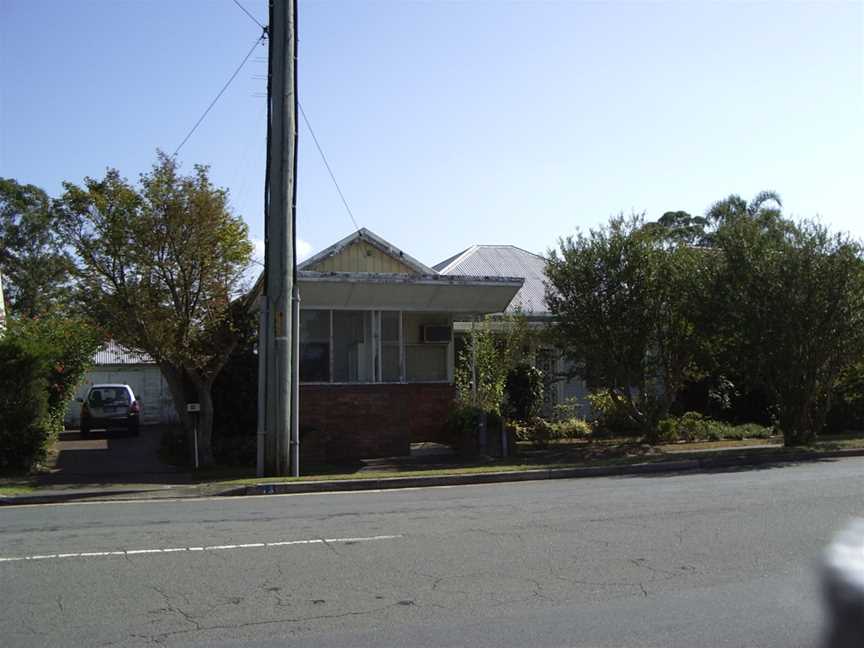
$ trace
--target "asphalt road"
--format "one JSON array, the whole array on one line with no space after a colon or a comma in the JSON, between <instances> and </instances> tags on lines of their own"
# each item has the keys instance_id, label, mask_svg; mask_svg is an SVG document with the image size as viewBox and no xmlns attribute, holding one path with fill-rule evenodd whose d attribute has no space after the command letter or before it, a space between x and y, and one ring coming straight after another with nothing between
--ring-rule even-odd
<instances>
[{"instance_id":1,"label":"asphalt road","mask_svg":"<svg viewBox=\"0 0 864 648\"><path fill-rule=\"evenodd\" d=\"M378 492L175 501L33 506L0 509L0 643L4 646L435 646L818 646L823 628L815 565L821 549L848 519L864 514L864 458L704 474L586 479Z\"/></svg>"}]
</instances>

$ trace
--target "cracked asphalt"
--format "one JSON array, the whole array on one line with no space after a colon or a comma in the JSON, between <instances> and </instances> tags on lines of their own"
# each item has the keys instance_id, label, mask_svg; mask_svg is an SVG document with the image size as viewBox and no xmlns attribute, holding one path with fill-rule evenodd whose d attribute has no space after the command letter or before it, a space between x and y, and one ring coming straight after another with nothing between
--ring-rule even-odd
<instances>
[{"instance_id":1,"label":"cracked asphalt","mask_svg":"<svg viewBox=\"0 0 864 648\"><path fill-rule=\"evenodd\" d=\"M0 509L0 557L331 539L343 540L279 546L0 562L0 643L4 646L562 646L819 646L823 627L816 566L820 551L850 518L864 514L864 459L858 458L781 467L707 473L550 481L396 491L147 502L31 506ZM353 542L344 538L387 538Z\"/></svg>"}]
</instances>

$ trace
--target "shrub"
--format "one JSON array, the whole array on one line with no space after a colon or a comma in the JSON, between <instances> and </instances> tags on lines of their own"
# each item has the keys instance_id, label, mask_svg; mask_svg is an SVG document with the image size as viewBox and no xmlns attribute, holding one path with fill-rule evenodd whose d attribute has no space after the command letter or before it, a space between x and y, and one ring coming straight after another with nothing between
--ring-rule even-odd
<instances>
[{"instance_id":1,"label":"shrub","mask_svg":"<svg viewBox=\"0 0 864 648\"><path fill-rule=\"evenodd\" d=\"M618 405L607 390L598 390L586 396L591 408L591 428L598 434L610 436L631 436L640 434L637 423L627 414L623 407Z\"/></svg>"},{"instance_id":2,"label":"shrub","mask_svg":"<svg viewBox=\"0 0 864 648\"><path fill-rule=\"evenodd\" d=\"M455 446L462 452L468 454L476 453L480 450L480 446L478 434L481 418L485 414L483 409L456 401L451 407L447 422L447 429L454 441ZM491 411L485 412L486 420L487 439L501 432L503 420L499 414Z\"/></svg>"},{"instance_id":3,"label":"shrub","mask_svg":"<svg viewBox=\"0 0 864 648\"><path fill-rule=\"evenodd\" d=\"M535 444L532 425L529 422L512 420L507 423L513 429L515 437L518 442L529 443Z\"/></svg>"},{"instance_id":4,"label":"shrub","mask_svg":"<svg viewBox=\"0 0 864 648\"><path fill-rule=\"evenodd\" d=\"M51 436L48 413L48 394L45 365L40 358L20 346L14 339L0 340L0 469L29 470L35 463L44 459Z\"/></svg>"},{"instance_id":5,"label":"shrub","mask_svg":"<svg viewBox=\"0 0 864 648\"><path fill-rule=\"evenodd\" d=\"M63 419L77 387L92 362L93 355L103 342L103 333L83 320L71 318L45 317L14 319L10 320L5 338L16 344L41 362L47 384L47 422L49 434L56 436L63 428Z\"/></svg>"},{"instance_id":6,"label":"shrub","mask_svg":"<svg viewBox=\"0 0 864 648\"><path fill-rule=\"evenodd\" d=\"M539 415L543 405L544 397L544 386L543 373L535 367L525 363L521 363L508 372L505 384L505 402L504 411L505 415L516 420L527 421Z\"/></svg>"},{"instance_id":7,"label":"shrub","mask_svg":"<svg viewBox=\"0 0 864 648\"><path fill-rule=\"evenodd\" d=\"M660 421L657 431L657 440L664 443L730 440L738 440L748 438L767 438L772 435L773 429L753 423L734 425L704 417L697 412L688 412L680 417L669 417Z\"/></svg>"},{"instance_id":8,"label":"shrub","mask_svg":"<svg viewBox=\"0 0 864 648\"><path fill-rule=\"evenodd\" d=\"M743 425L727 426L725 433L724 438L728 439L761 438L768 438L775 434L775 430L771 427L764 426L754 423L741 424Z\"/></svg>"},{"instance_id":9,"label":"shrub","mask_svg":"<svg viewBox=\"0 0 864 648\"><path fill-rule=\"evenodd\" d=\"M584 438L590 436L593 432L591 424L586 420L576 417L570 418L552 423L555 433L555 438L571 440Z\"/></svg>"},{"instance_id":10,"label":"shrub","mask_svg":"<svg viewBox=\"0 0 864 648\"><path fill-rule=\"evenodd\" d=\"M864 359L842 371L834 387L831 397L831 407L827 414L827 427L830 432L839 433L850 431L864 431Z\"/></svg>"},{"instance_id":11,"label":"shrub","mask_svg":"<svg viewBox=\"0 0 864 648\"><path fill-rule=\"evenodd\" d=\"M556 430L554 426L543 418L535 418L528 421L511 423L515 429L517 440L530 443L536 448L543 448L548 447L550 441L556 438Z\"/></svg>"},{"instance_id":12,"label":"shrub","mask_svg":"<svg viewBox=\"0 0 864 648\"><path fill-rule=\"evenodd\" d=\"M584 407L576 397L571 397L566 399L561 403L555 404L552 409L553 413L553 419L557 421L562 421L577 418L581 419L584 418L583 413Z\"/></svg>"}]
</instances>

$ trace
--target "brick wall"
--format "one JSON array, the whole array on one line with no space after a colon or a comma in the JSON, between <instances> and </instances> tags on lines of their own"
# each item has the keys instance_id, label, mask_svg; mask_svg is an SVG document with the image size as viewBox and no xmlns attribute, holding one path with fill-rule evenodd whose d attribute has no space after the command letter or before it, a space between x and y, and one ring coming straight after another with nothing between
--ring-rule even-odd
<instances>
[{"instance_id":1,"label":"brick wall","mask_svg":"<svg viewBox=\"0 0 864 648\"><path fill-rule=\"evenodd\" d=\"M455 392L453 385L443 384L378 384L374 385L300 385L300 421L302 454L307 461L326 462L410 454L410 442L433 441L447 443L446 420Z\"/></svg>"}]
</instances>

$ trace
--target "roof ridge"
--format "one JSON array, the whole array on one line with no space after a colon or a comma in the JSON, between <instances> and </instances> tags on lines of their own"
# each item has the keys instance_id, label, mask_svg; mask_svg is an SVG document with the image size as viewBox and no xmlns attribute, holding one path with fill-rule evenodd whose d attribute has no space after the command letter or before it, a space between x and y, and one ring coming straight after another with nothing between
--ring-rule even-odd
<instances>
[{"instance_id":1,"label":"roof ridge","mask_svg":"<svg viewBox=\"0 0 864 648\"><path fill-rule=\"evenodd\" d=\"M546 257L516 245L510 244L480 244L474 247L481 248L510 248L515 249L545 260Z\"/></svg>"},{"instance_id":2,"label":"roof ridge","mask_svg":"<svg viewBox=\"0 0 864 648\"><path fill-rule=\"evenodd\" d=\"M450 263L438 270L439 274L447 274L450 269L456 266L478 249L479 245L475 244L465 249L463 252L459 253L454 257L450 257Z\"/></svg>"}]
</instances>

